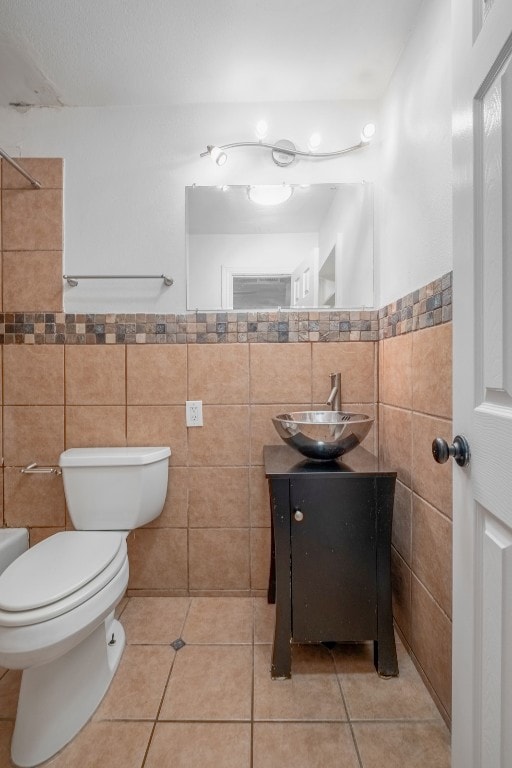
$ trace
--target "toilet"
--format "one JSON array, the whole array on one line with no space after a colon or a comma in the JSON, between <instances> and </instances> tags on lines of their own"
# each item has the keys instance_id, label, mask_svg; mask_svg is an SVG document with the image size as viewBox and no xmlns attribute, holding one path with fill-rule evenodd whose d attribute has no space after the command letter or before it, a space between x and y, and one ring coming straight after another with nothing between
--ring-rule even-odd
<instances>
[{"instance_id":1,"label":"toilet","mask_svg":"<svg viewBox=\"0 0 512 768\"><path fill-rule=\"evenodd\" d=\"M12 761L23 768L36 765L50 758L71 740L90 718L106 692L118 666L125 644L124 628L114 617L114 610L126 591L129 575L126 538L130 530L146 524L161 513L166 498L170 449L166 447L69 448L59 458L69 516L76 530L54 534L18 556L0 576L0 665L10 669L23 669L16 721L11 747Z\"/></svg>"}]
</instances>

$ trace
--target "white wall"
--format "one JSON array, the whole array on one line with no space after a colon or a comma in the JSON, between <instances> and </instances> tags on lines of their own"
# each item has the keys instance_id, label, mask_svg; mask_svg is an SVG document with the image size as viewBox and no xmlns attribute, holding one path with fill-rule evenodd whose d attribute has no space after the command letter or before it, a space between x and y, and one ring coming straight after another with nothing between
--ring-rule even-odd
<instances>
[{"instance_id":1,"label":"white wall","mask_svg":"<svg viewBox=\"0 0 512 768\"><path fill-rule=\"evenodd\" d=\"M382 306L412 291L451 270L452 264L451 139L451 91L450 0L424 0L419 12L416 27L400 60L384 99L378 123L379 131L376 142L379 146L381 167L375 200L376 218L376 273L378 305Z\"/></svg>"},{"instance_id":2,"label":"white wall","mask_svg":"<svg viewBox=\"0 0 512 768\"><path fill-rule=\"evenodd\" d=\"M336 278L336 305L346 308L371 308L375 307L374 296L373 265L373 190L371 184L361 184L348 187L340 187L321 226L319 234L320 253L319 260L320 267L335 246Z\"/></svg>"},{"instance_id":3,"label":"white wall","mask_svg":"<svg viewBox=\"0 0 512 768\"><path fill-rule=\"evenodd\" d=\"M289 168L278 168L264 149L233 150L226 165L220 168L198 155L210 143L219 144L254 139L254 127L261 117L268 121L272 141L287 137L304 149L310 134L317 129L323 136L322 150L336 149L357 144L363 124L376 119L375 102L355 101L275 104L252 104L125 108L38 108L22 113L12 109L0 109L0 145L14 156L64 157L65 161L65 272L70 273L166 273L175 278L175 285L167 289L158 281L105 283L85 281L76 288L65 288L66 311L99 311L183 312L186 304L185 225L185 189L186 185L247 184L371 181L375 178L376 154L373 146L330 161L298 161Z\"/></svg>"},{"instance_id":4,"label":"white wall","mask_svg":"<svg viewBox=\"0 0 512 768\"><path fill-rule=\"evenodd\" d=\"M189 286L188 309L221 309L221 270L223 266L242 273L263 272L274 274L291 274L302 261L308 257L313 249L318 246L318 233L290 233L286 234L246 234L190 235L188 239L189 245Z\"/></svg>"}]
</instances>

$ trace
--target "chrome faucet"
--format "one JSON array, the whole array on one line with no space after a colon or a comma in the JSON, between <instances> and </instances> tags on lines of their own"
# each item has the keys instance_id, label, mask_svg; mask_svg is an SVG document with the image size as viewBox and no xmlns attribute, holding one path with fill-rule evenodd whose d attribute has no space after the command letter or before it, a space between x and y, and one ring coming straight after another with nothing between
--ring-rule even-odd
<instances>
[{"instance_id":1,"label":"chrome faucet","mask_svg":"<svg viewBox=\"0 0 512 768\"><path fill-rule=\"evenodd\" d=\"M331 391L329 396L326 402L327 405L330 405L333 411L341 411L341 373L330 373L331 387Z\"/></svg>"}]
</instances>

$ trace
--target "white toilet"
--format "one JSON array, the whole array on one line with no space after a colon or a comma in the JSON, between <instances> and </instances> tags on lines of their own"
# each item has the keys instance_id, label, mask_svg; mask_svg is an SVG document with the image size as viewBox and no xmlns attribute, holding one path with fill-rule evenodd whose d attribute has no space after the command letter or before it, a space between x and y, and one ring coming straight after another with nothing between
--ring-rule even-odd
<instances>
[{"instance_id":1,"label":"white toilet","mask_svg":"<svg viewBox=\"0 0 512 768\"><path fill-rule=\"evenodd\" d=\"M68 510L76 530L54 534L20 555L0 576L0 666L23 670L16 721L11 748L12 762L21 767L34 766L48 759L70 741L89 719L106 692L120 660L125 642L123 626L114 617L114 609L123 597L128 582L127 533L147 523L161 514L167 492L169 447L164 447L70 449L61 454L60 461Z\"/></svg>"}]
</instances>

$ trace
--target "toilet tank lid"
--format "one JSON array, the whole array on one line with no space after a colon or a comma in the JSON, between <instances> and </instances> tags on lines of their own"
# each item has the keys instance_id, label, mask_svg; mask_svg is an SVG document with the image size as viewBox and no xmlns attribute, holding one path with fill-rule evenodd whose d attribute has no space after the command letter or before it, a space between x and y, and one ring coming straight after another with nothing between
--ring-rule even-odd
<instances>
[{"instance_id":1,"label":"toilet tank lid","mask_svg":"<svg viewBox=\"0 0 512 768\"><path fill-rule=\"evenodd\" d=\"M160 461L167 458L171 455L171 447L97 447L93 448L69 448L60 455L59 465L63 467L122 466L144 465Z\"/></svg>"}]
</instances>

